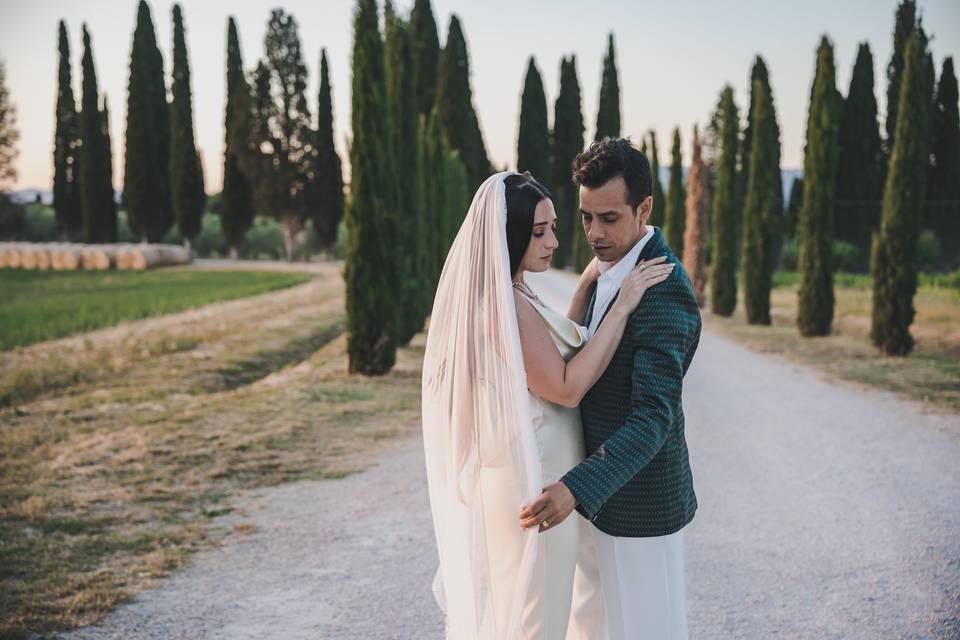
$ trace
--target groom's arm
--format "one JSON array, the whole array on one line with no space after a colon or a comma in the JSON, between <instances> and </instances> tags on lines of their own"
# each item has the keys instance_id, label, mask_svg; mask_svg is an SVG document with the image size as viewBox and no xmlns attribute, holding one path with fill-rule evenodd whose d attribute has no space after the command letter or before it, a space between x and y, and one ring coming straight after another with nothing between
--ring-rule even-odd
<instances>
[{"instance_id":1,"label":"groom's arm","mask_svg":"<svg viewBox=\"0 0 960 640\"><path fill-rule=\"evenodd\" d=\"M683 374L683 358L690 339L687 314L678 301L683 293L673 290L664 300L648 299L634 312L640 316L632 323L636 348L634 354L630 413L622 424L593 454L562 477L561 481L577 499L577 511L590 520L594 519L606 501L648 464L661 449L675 421L681 398ZM678 279L672 278L660 286L683 287Z\"/></svg>"}]
</instances>

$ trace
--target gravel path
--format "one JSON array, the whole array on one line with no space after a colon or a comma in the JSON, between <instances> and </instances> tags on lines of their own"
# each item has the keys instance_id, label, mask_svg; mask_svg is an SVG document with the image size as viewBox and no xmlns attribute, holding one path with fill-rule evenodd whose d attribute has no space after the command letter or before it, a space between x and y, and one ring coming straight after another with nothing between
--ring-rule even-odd
<instances>
[{"instance_id":1,"label":"gravel path","mask_svg":"<svg viewBox=\"0 0 960 640\"><path fill-rule=\"evenodd\" d=\"M960 417L924 412L920 405L855 385L833 381L780 359L754 353L720 336L706 332L686 381L685 402L691 458L701 508L686 534L690 631L692 639L946 639L960 636ZM235 499L242 510L220 520L225 525L253 523L257 531L215 550L195 556L190 566L117 610L98 625L60 637L67 639L440 638L442 625L429 588L436 561L418 436L400 441L374 468L341 480L298 483L250 492ZM551 273L532 283L549 303L561 308L575 281L569 274Z\"/></svg>"}]
</instances>

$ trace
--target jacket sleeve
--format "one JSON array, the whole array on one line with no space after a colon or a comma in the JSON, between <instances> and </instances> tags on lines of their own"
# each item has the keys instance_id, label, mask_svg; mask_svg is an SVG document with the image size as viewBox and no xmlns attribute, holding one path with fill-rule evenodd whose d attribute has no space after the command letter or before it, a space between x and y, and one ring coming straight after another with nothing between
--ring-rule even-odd
<instances>
[{"instance_id":1,"label":"jacket sleeve","mask_svg":"<svg viewBox=\"0 0 960 640\"><path fill-rule=\"evenodd\" d=\"M577 511L591 521L597 516L605 502L648 464L660 450L675 423L680 409L683 374L683 358L689 343L689 333L684 310L678 305L676 294L659 299L646 299L639 307L631 324L634 345L631 403L630 413L619 428L591 455L560 479L578 499ZM674 278L660 286L682 286Z\"/></svg>"}]
</instances>

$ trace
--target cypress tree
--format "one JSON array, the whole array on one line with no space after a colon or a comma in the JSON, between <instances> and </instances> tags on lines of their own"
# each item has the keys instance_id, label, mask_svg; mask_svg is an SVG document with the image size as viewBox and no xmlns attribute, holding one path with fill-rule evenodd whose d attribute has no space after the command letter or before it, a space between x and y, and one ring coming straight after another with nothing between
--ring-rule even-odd
<instances>
[{"instance_id":1,"label":"cypress tree","mask_svg":"<svg viewBox=\"0 0 960 640\"><path fill-rule=\"evenodd\" d=\"M448 148L445 160L446 165L444 170L447 181L447 185L445 189L445 203L444 208L447 218L446 226L448 234L446 246L448 252L464 220L471 201L472 191L468 188L466 169L457 151Z\"/></svg>"},{"instance_id":2,"label":"cypress tree","mask_svg":"<svg viewBox=\"0 0 960 640\"><path fill-rule=\"evenodd\" d=\"M749 176L743 219L743 240L742 267L744 282L744 297L747 321L751 324L770 324L770 294L772 283L772 271L771 264L776 237L774 231L779 225L782 214L782 187L779 174L779 142L772 97L768 86L761 80L756 80L752 89L753 103L751 107L753 130L751 142Z\"/></svg>"},{"instance_id":3,"label":"cypress tree","mask_svg":"<svg viewBox=\"0 0 960 640\"><path fill-rule=\"evenodd\" d=\"M885 186L880 230L874 236L872 256L873 302L871 338L883 354L903 356L912 350L914 342L909 330L915 314L913 299L917 286L916 250L925 189L929 134L929 89L924 64L924 41L917 33L910 35L906 49L899 100L896 133Z\"/></svg>"},{"instance_id":4,"label":"cypress tree","mask_svg":"<svg viewBox=\"0 0 960 640\"><path fill-rule=\"evenodd\" d=\"M20 134L16 124L16 105L10 100L10 96L6 81L6 74L4 62L0 58L0 196L3 196L9 184L17 178L17 170L14 162L19 154L17 144ZM4 202L4 198L0 197L0 202Z\"/></svg>"},{"instance_id":5,"label":"cypress tree","mask_svg":"<svg viewBox=\"0 0 960 640\"><path fill-rule=\"evenodd\" d=\"M528 171L539 181L553 191L550 151L550 138L546 100L541 77L532 55L529 60L522 95L519 121L517 149L517 172Z\"/></svg>"},{"instance_id":6,"label":"cypress tree","mask_svg":"<svg viewBox=\"0 0 960 640\"><path fill-rule=\"evenodd\" d=\"M174 215L180 232L187 246L200 231L206 203L206 196L201 179L193 128L192 97L190 85L190 73L182 11L179 4L173 4L173 63L171 89L172 101L170 112L170 192Z\"/></svg>"},{"instance_id":7,"label":"cypress tree","mask_svg":"<svg viewBox=\"0 0 960 640\"><path fill-rule=\"evenodd\" d=\"M698 304L702 307L705 301L704 294L707 273L706 266L706 240L709 229L710 201L709 178L708 170L702 158L702 152L698 129L695 124L693 137L691 163L688 175L685 196L685 223L683 243L683 265L689 275Z\"/></svg>"},{"instance_id":8,"label":"cypress tree","mask_svg":"<svg viewBox=\"0 0 960 640\"><path fill-rule=\"evenodd\" d=\"M722 316L731 316L736 306L736 254L738 231L736 207L737 195L737 152L739 136L739 117L731 86L725 86L721 95L720 110L721 119L720 134L721 149L716 169L716 188L713 199L711 230L712 236L712 256L709 273L711 308L714 314Z\"/></svg>"},{"instance_id":9,"label":"cypress tree","mask_svg":"<svg viewBox=\"0 0 960 640\"><path fill-rule=\"evenodd\" d=\"M235 20L232 16L228 19L226 83L227 93L224 121L225 137L222 201L222 209L220 215L222 231L229 248L231 258L236 259L246 234L254 219L253 198L251 181L241 168L241 155L249 153L247 146L250 142L252 121L250 92L243 68L242 55Z\"/></svg>"},{"instance_id":10,"label":"cypress tree","mask_svg":"<svg viewBox=\"0 0 960 640\"><path fill-rule=\"evenodd\" d=\"M960 259L960 115L958 111L958 87L952 57L947 57L943 63L936 99L937 107L934 117L931 155L935 162L931 172L927 189L927 197L935 202L938 212L934 227L943 249L944 254L952 260Z\"/></svg>"},{"instance_id":11,"label":"cypress tree","mask_svg":"<svg viewBox=\"0 0 960 640\"><path fill-rule=\"evenodd\" d=\"M418 144L419 126L416 73L410 27L394 14L388 0L385 24L385 44L387 95L392 127L393 147L396 156L394 160L399 198L397 236L398 246L404 248L396 255L400 294L397 299L398 329L397 339L399 344L406 344L422 330L425 317L420 293L426 284L425 269L425 249L423 235L423 211Z\"/></svg>"},{"instance_id":12,"label":"cypress tree","mask_svg":"<svg viewBox=\"0 0 960 640\"><path fill-rule=\"evenodd\" d=\"M468 189L475 190L493 171L486 152L478 120L472 101L468 51L460 21L456 15L451 15L446 45L441 55L436 93L436 104L445 139L452 148L460 152L460 157L467 171Z\"/></svg>"},{"instance_id":13,"label":"cypress tree","mask_svg":"<svg viewBox=\"0 0 960 640\"><path fill-rule=\"evenodd\" d=\"M446 157L449 151L444 139L437 107L431 111L423 137L424 141L425 207L427 212L425 223L427 234L427 250L429 269L431 298L439 279L448 249L449 226L445 208L447 200L446 189L448 182Z\"/></svg>"},{"instance_id":14,"label":"cypress tree","mask_svg":"<svg viewBox=\"0 0 960 640\"><path fill-rule=\"evenodd\" d=\"M156 40L155 30L147 3L141 0L138 6L137 24L133 38L128 89L123 198L131 230L143 240L150 242L159 242L174 223L169 188L170 125L162 58Z\"/></svg>"},{"instance_id":15,"label":"cypress tree","mask_svg":"<svg viewBox=\"0 0 960 640\"><path fill-rule=\"evenodd\" d=\"M741 170L738 195L738 226L744 226L743 216L751 164L752 141L756 131L752 106L755 100L755 83L759 82L771 100L767 106L772 116L767 123L773 127L767 138L772 148L767 152L769 157L776 157L776 164L774 170L778 188L776 196L776 205L782 213L783 203L781 170L779 166L780 154L780 135L779 126L776 120L768 69L762 57L757 55L751 69L750 92L750 105L748 109L746 125L741 146ZM767 260L775 263L775 258L779 253L782 231L782 216L774 216L770 221L771 242L766 246ZM775 265L771 264L771 272ZM738 242L744 239L738 238Z\"/></svg>"},{"instance_id":16,"label":"cypress tree","mask_svg":"<svg viewBox=\"0 0 960 640\"><path fill-rule=\"evenodd\" d=\"M387 373L394 366L396 353L396 299L395 220L397 199L391 132L389 119L384 47L378 25L376 0L358 0L354 18L354 42L352 56L352 96L351 195L346 217L348 240L345 270L346 300L349 334L347 345L350 372L371 375Z\"/></svg>"},{"instance_id":17,"label":"cypress tree","mask_svg":"<svg viewBox=\"0 0 960 640\"><path fill-rule=\"evenodd\" d=\"M870 244L870 237L879 220L879 207L874 205L881 198L883 161L877 114L877 104L874 92L873 58L868 44L864 42L859 47L847 97L843 102L838 138L840 148L837 174L835 220L834 230L837 239L853 244L866 254Z\"/></svg>"},{"instance_id":18,"label":"cypress tree","mask_svg":"<svg viewBox=\"0 0 960 640\"><path fill-rule=\"evenodd\" d=\"M895 136L897 113L906 44L916 25L916 0L902 0L896 9L893 48L891 58L887 67L887 111L885 127L886 131L886 152L888 157L892 150L895 140Z\"/></svg>"},{"instance_id":19,"label":"cypress tree","mask_svg":"<svg viewBox=\"0 0 960 640\"><path fill-rule=\"evenodd\" d=\"M827 37L823 36L817 52L816 71L812 88L808 115L804 164L804 186L803 205L799 217L799 268L800 272L798 316L797 321L802 336L824 336L830 333L834 310L832 262L833 201L839 152L837 136L841 98L836 88L833 46Z\"/></svg>"},{"instance_id":20,"label":"cypress tree","mask_svg":"<svg viewBox=\"0 0 960 640\"><path fill-rule=\"evenodd\" d=\"M83 221L80 200L79 164L80 140L78 117L72 86L72 77L68 36L65 22L60 20L58 30L58 51L59 57L58 80L58 92L55 117L53 204L59 237L73 241L78 240L83 233Z\"/></svg>"},{"instance_id":21,"label":"cypress tree","mask_svg":"<svg viewBox=\"0 0 960 640\"><path fill-rule=\"evenodd\" d=\"M295 18L281 9L274 9L271 14L264 42L265 56L255 73L255 136L260 153L254 188L256 209L282 222L287 260L293 260L296 238L316 202L316 176L318 151L306 96L307 75Z\"/></svg>"},{"instance_id":22,"label":"cypress tree","mask_svg":"<svg viewBox=\"0 0 960 640\"><path fill-rule=\"evenodd\" d=\"M436 23L429 0L415 0L414 5L411 11L410 22L414 62L416 69L416 88L418 111L424 118L428 118L435 101L440 50Z\"/></svg>"},{"instance_id":23,"label":"cypress tree","mask_svg":"<svg viewBox=\"0 0 960 640\"><path fill-rule=\"evenodd\" d=\"M665 197L660 176L660 171L659 156L656 136L656 132L652 130L649 132L650 146L650 153L649 158L653 180L652 186L653 206L648 223L655 226L663 227L665 222Z\"/></svg>"},{"instance_id":24,"label":"cypress tree","mask_svg":"<svg viewBox=\"0 0 960 640\"><path fill-rule=\"evenodd\" d=\"M606 137L619 138L621 128L619 83L616 63L613 33L609 33L607 52L603 61L601 85L596 123L595 141L599 141Z\"/></svg>"},{"instance_id":25,"label":"cypress tree","mask_svg":"<svg viewBox=\"0 0 960 640\"><path fill-rule=\"evenodd\" d=\"M554 254L554 266L563 267L574 263L575 249L578 244L585 244L581 230L578 202L578 191L572 181L571 163L583 149L585 128L581 104L581 92L576 69L576 56L561 59L559 91L554 107L554 127L552 135L553 191L557 222L559 246Z\"/></svg>"},{"instance_id":26,"label":"cypress tree","mask_svg":"<svg viewBox=\"0 0 960 640\"><path fill-rule=\"evenodd\" d=\"M673 144L671 154L671 166L669 172L669 190L666 198L664 230L668 244L678 257L682 257L684 249L685 217L685 195L683 181L683 175L680 132L678 127L673 130Z\"/></svg>"},{"instance_id":27,"label":"cypress tree","mask_svg":"<svg viewBox=\"0 0 960 640\"><path fill-rule=\"evenodd\" d=\"M314 228L323 246L330 247L335 243L338 229L344 213L344 198L341 160L335 148L334 139L332 93L326 50L321 49L320 86L318 98L318 118L317 141L318 162L316 207L313 212L313 222Z\"/></svg>"},{"instance_id":28,"label":"cypress tree","mask_svg":"<svg viewBox=\"0 0 960 640\"><path fill-rule=\"evenodd\" d=\"M103 99L103 105L100 115L101 124L102 156L101 161L103 181L103 221L105 242L116 242L118 237L118 230L117 207L114 191L112 157L112 139L110 133L110 124L108 100L105 93Z\"/></svg>"},{"instance_id":29,"label":"cypress tree","mask_svg":"<svg viewBox=\"0 0 960 640\"><path fill-rule=\"evenodd\" d=\"M769 89L769 74L765 62L761 56L757 55L751 68L751 73L749 85L750 91L747 113L747 119L741 142L740 155L740 175L738 197L738 202L745 203L747 184L749 179L750 157L754 127L752 106L755 100L754 91L755 82L760 81Z\"/></svg>"},{"instance_id":30,"label":"cypress tree","mask_svg":"<svg viewBox=\"0 0 960 640\"><path fill-rule=\"evenodd\" d=\"M85 240L92 243L108 242L116 237L112 192L108 178L109 154L103 132L102 117L90 37L85 25L83 25L82 88L80 127L82 142L80 153L80 197Z\"/></svg>"},{"instance_id":31,"label":"cypress tree","mask_svg":"<svg viewBox=\"0 0 960 640\"><path fill-rule=\"evenodd\" d=\"M797 231L797 222L799 218L799 213L802 207L803 197L803 179L799 177L794 177L791 186L789 198L789 203L787 207L785 219L785 236L795 239Z\"/></svg>"}]
</instances>

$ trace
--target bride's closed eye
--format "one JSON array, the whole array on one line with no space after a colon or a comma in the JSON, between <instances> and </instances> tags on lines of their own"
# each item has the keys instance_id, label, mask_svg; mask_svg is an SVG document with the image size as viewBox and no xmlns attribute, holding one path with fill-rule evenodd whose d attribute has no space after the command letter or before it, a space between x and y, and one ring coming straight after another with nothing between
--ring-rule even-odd
<instances>
[{"instance_id":1,"label":"bride's closed eye","mask_svg":"<svg viewBox=\"0 0 960 640\"><path fill-rule=\"evenodd\" d=\"M534 232L533 236L538 237L543 237L545 234L545 232ZM555 233L557 230L557 226L554 222L551 226L551 230Z\"/></svg>"}]
</instances>

